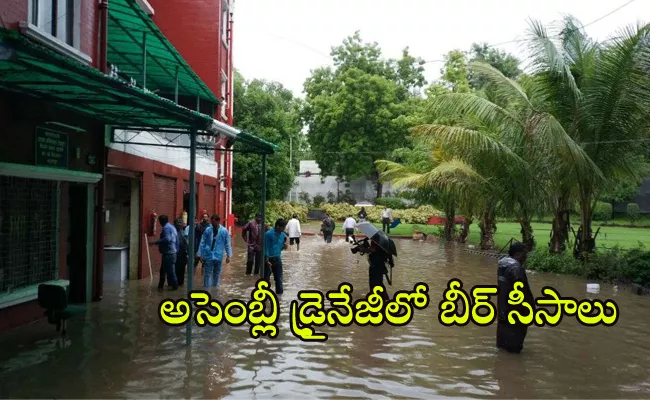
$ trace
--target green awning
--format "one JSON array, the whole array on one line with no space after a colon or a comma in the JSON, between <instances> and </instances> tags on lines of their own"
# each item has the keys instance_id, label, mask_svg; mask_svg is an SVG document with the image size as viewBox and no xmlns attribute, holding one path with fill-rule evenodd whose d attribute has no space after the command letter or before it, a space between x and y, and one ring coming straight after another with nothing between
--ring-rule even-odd
<instances>
[{"instance_id":1,"label":"green awning","mask_svg":"<svg viewBox=\"0 0 650 400\"><path fill-rule=\"evenodd\" d=\"M174 47L166 38L151 19L134 0L110 0L108 18L108 40L107 57L109 62L115 65L124 73L138 82L142 86L146 65L146 89L154 91L168 98L173 99L176 92L176 81L179 95L201 99L216 104L220 104L215 95L196 74ZM146 64L144 60L144 51L146 47Z\"/></svg>"},{"instance_id":2,"label":"green awning","mask_svg":"<svg viewBox=\"0 0 650 400\"><path fill-rule=\"evenodd\" d=\"M259 149L261 152L269 154L275 152L280 151L281 148L277 145L255 136L244 131L241 131L237 136L235 143L239 142L240 143L248 147Z\"/></svg>"},{"instance_id":3,"label":"green awning","mask_svg":"<svg viewBox=\"0 0 650 400\"><path fill-rule=\"evenodd\" d=\"M201 130L209 128L213 120L210 116L190 110L155 94L129 85L120 79L110 77L91 67L59 54L29 40L15 30L0 28L0 89L20 93L47 102L54 103L58 106L113 126L136 126L149 129L168 128L187 130L194 128Z\"/></svg>"}]
</instances>

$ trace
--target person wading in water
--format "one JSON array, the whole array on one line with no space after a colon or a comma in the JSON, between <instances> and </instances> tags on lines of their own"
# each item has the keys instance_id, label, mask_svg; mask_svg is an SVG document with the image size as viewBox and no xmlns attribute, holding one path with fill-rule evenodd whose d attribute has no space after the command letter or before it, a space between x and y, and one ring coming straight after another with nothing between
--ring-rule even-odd
<instances>
[{"instance_id":1,"label":"person wading in water","mask_svg":"<svg viewBox=\"0 0 650 400\"><path fill-rule=\"evenodd\" d=\"M286 232L289 238L289 246L296 244L296 251L299 251L300 246L301 228L300 222L295 213L292 217L287 223L286 228Z\"/></svg>"},{"instance_id":2,"label":"person wading in water","mask_svg":"<svg viewBox=\"0 0 650 400\"><path fill-rule=\"evenodd\" d=\"M175 270L179 241L177 230L169 221L168 217L165 215L160 215L158 218L159 224L161 225L162 229L159 240L150 243L150 245L158 245L162 257L160 273L160 278L158 286L158 290L161 291L164 289L165 277L172 290L178 290L178 285Z\"/></svg>"},{"instance_id":3,"label":"person wading in water","mask_svg":"<svg viewBox=\"0 0 650 400\"><path fill-rule=\"evenodd\" d=\"M385 275L389 274L386 265L387 262L392 269L394 265L393 257L389 254L376 243L373 241L370 242L370 253L368 254L369 268L369 282L370 292L372 293L375 287L379 286L383 288L383 291L381 295L385 302L389 302L389 296L383 281Z\"/></svg>"},{"instance_id":4,"label":"person wading in water","mask_svg":"<svg viewBox=\"0 0 650 400\"><path fill-rule=\"evenodd\" d=\"M261 258L263 226L262 225L262 217L260 213L257 213L254 219L248 222L242 230L242 236L247 245L246 275L251 275L253 272L253 264L254 266L254 274L259 275L262 261Z\"/></svg>"},{"instance_id":5,"label":"person wading in water","mask_svg":"<svg viewBox=\"0 0 650 400\"><path fill-rule=\"evenodd\" d=\"M268 282L270 278L271 274L273 274L275 282L275 292L279 295L283 293L283 266L281 256L282 250L287 250L287 237L285 233L286 223L283 219L278 219L275 223L275 227L267 231L264 238L265 254L265 258L264 279Z\"/></svg>"},{"instance_id":6,"label":"person wading in water","mask_svg":"<svg viewBox=\"0 0 650 400\"><path fill-rule=\"evenodd\" d=\"M198 255L202 260L204 264L204 288L210 288L218 285L222 269L222 265L224 250L226 254L226 264L230 263L232 255L232 251L230 235L227 229L220 224L220 217L216 214L211 217L211 225L205 231L201 239L199 249Z\"/></svg>"},{"instance_id":7,"label":"person wading in water","mask_svg":"<svg viewBox=\"0 0 650 400\"><path fill-rule=\"evenodd\" d=\"M206 228L210 226L210 218L207 212L203 211L202 216L202 220L198 223L194 223L195 233L194 252L195 254L199 251L200 241ZM197 266L201 261L199 257L196 257L194 261L194 274L196 274ZM185 229L185 234L189 239L189 230L191 226L189 223Z\"/></svg>"},{"instance_id":8,"label":"person wading in water","mask_svg":"<svg viewBox=\"0 0 650 400\"><path fill-rule=\"evenodd\" d=\"M185 277L186 267L188 262L188 258L189 244L187 236L185 234L185 223L183 218L177 218L176 223L177 233L179 241L179 244L175 269L176 276L179 286L183 286Z\"/></svg>"},{"instance_id":9,"label":"person wading in water","mask_svg":"<svg viewBox=\"0 0 650 400\"><path fill-rule=\"evenodd\" d=\"M510 311L516 310L523 316L528 315L529 311L523 304L517 305L512 305L508 304L509 294L513 290L516 282L522 282L524 286L518 289L524 293L524 301L535 309L535 301L527 279L526 272L524 266L527 257L528 249L524 243L516 242L511 244L509 251L509 255L503 258L498 261L498 299L497 310L498 314L497 337L497 347L512 353L520 353L522 350L528 327L516 321L516 324L510 324L508 320L508 315Z\"/></svg>"},{"instance_id":10,"label":"person wading in water","mask_svg":"<svg viewBox=\"0 0 650 400\"><path fill-rule=\"evenodd\" d=\"M325 213L325 218L322 223L321 227L321 231L323 232L324 241L327 243L331 243L332 239L332 236L335 229L335 224L334 220L330 217L328 213Z\"/></svg>"}]
</instances>

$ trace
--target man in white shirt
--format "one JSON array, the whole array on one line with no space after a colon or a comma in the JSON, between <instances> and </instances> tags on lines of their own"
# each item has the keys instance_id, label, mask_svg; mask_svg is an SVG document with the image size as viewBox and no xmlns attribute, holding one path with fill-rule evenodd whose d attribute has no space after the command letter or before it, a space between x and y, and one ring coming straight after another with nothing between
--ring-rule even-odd
<instances>
[{"instance_id":1,"label":"man in white shirt","mask_svg":"<svg viewBox=\"0 0 650 400\"><path fill-rule=\"evenodd\" d=\"M388 234L390 233L390 226L392 218L391 214L391 210L386 206L385 206L381 213L382 221L382 231Z\"/></svg>"},{"instance_id":2,"label":"man in white shirt","mask_svg":"<svg viewBox=\"0 0 650 400\"><path fill-rule=\"evenodd\" d=\"M296 245L296 250L299 251L300 240L301 234L301 229L300 222L295 214L294 214L288 222L286 226L286 231L290 241L290 246L293 246L294 242Z\"/></svg>"},{"instance_id":3,"label":"man in white shirt","mask_svg":"<svg viewBox=\"0 0 650 400\"><path fill-rule=\"evenodd\" d=\"M353 241L356 240L354 234L354 229L356 226L356 221L350 214L346 220L345 220L343 225L343 229L346 235L346 242L349 242L351 236Z\"/></svg>"}]
</instances>

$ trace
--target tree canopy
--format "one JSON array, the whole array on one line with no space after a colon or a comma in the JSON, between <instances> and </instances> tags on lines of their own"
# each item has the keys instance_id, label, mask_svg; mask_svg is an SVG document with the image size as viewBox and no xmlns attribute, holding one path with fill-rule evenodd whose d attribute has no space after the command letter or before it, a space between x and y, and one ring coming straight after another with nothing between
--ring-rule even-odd
<instances>
[{"instance_id":1,"label":"tree canopy","mask_svg":"<svg viewBox=\"0 0 650 400\"><path fill-rule=\"evenodd\" d=\"M295 98L291 92L279 83L259 80L246 81L242 75L235 71L234 82L234 121L236 126L257 136L281 146L283 151L267 158L267 200L283 200L293 185L298 165L291 169L289 160L290 154L288 150L291 138L295 148L300 148L304 137L301 133L301 125L299 115L301 104L300 100ZM247 217L256 212L260 202L261 168L261 159L259 155L234 153L233 165L233 209L236 214Z\"/></svg>"},{"instance_id":2,"label":"tree canopy","mask_svg":"<svg viewBox=\"0 0 650 400\"><path fill-rule=\"evenodd\" d=\"M400 59L383 59L378 43L365 43L357 32L344 40L342 45L332 48L331 54L334 67L322 67L314 70L304 85L306 100L303 117L309 129L308 139L312 153L324 175L333 175L346 180L370 177L377 179L377 173L372 161L381 157L386 157L406 139L409 127L413 126L412 109L417 106L416 95L425 84L421 60L410 55L408 48L404 49ZM381 184L378 184L377 197L381 196Z\"/></svg>"}]
</instances>

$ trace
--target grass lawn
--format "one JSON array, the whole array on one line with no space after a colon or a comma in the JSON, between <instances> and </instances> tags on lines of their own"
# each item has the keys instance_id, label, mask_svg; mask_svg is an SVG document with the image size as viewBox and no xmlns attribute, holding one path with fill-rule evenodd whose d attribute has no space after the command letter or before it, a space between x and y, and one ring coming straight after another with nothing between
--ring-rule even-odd
<instances>
[{"instance_id":1,"label":"grass lawn","mask_svg":"<svg viewBox=\"0 0 650 400\"><path fill-rule=\"evenodd\" d=\"M640 242L650 248L650 229L646 228L633 228L623 227L607 226L601 228L596 241L598 248L610 248L617 245L622 248L633 248L638 246ZM521 238L519 223L507 222L499 222L497 225L497 231L494 237L496 245L499 249L506 245L512 237L519 239ZM427 234L436 234L439 230L439 226L427 225L400 224L395 228L391 229L391 235L398 235L411 236L416 228L421 231ZM551 223L532 223L536 240L539 245L546 245L550 239ZM478 224L476 223L471 226L468 242L474 244L478 245L480 238L480 230ZM304 232L317 232L320 228L320 222L310 222L302 225ZM341 233L341 223L339 222L335 233ZM374 225L381 229L381 224ZM597 229L596 223L593 230ZM573 238L571 232L569 237Z\"/></svg>"}]
</instances>

